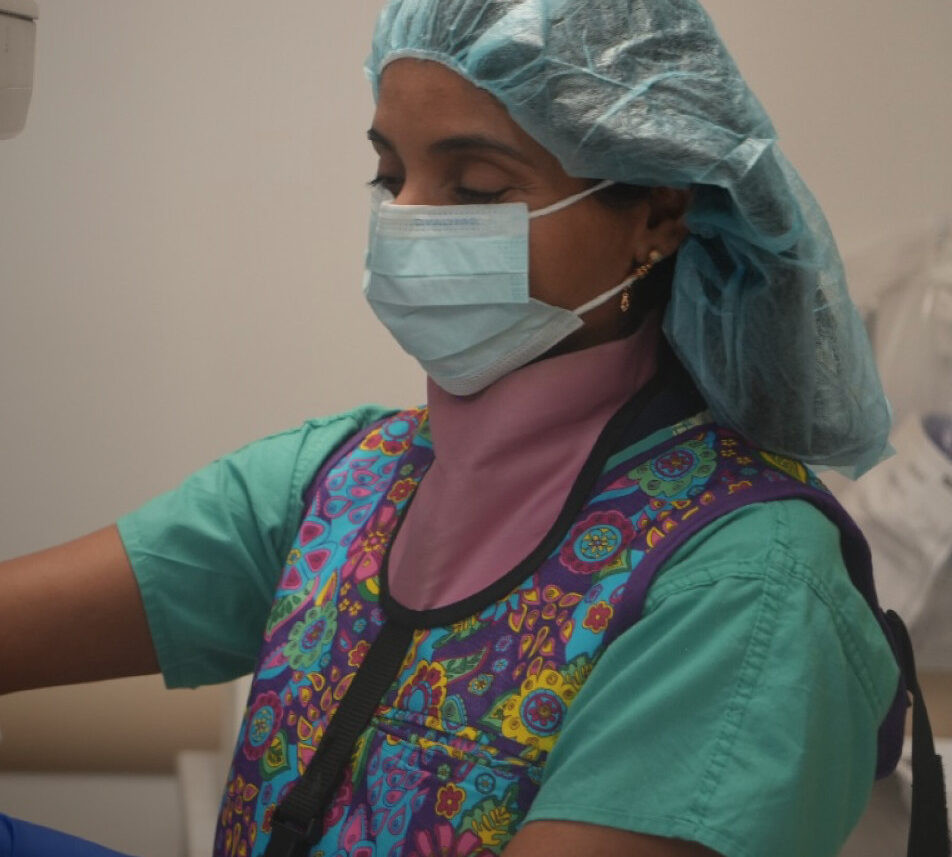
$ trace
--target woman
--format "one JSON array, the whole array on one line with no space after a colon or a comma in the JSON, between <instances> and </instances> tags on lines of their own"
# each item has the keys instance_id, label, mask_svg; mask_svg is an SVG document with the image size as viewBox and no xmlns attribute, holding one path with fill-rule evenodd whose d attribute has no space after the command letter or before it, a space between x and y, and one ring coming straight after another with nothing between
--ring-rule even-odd
<instances>
[{"instance_id":1,"label":"woman","mask_svg":"<svg viewBox=\"0 0 952 857\"><path fill-rule=\"evenodd\" d=\"M428 407L394 414L368 407L253 444L191 477L182 487L80 542L10 563L4 644L27 636L23 607L67 577L70 597L29 622L29 635L69 635L72 650L46 671L6 664L4 689L162 670L169 686L209 683L257 670L216 834L215 854L436 854L835 855L862 810L875 773L895 764L895 743L876 744L881 724L902 714L896 663L880 625L855 529L801 461L861 474L885 454L890 414L827 227L811 196L777 149L769 121L741 78L702 10L692 2L393 0L380 16L368 68L378 102L369 137L379 157L365 292L379 318L428 373Z\"/></svg>"}]
</instances>

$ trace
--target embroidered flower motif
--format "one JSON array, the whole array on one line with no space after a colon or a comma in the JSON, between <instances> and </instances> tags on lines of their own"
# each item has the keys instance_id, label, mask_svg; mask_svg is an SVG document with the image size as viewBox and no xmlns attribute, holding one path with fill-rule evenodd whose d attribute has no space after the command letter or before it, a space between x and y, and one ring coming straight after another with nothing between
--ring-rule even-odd
<instances>
[{"instance_id":1,"label":"embroidered flower motif","mask_svg":"<svg viewBox=\"0 0 952 857\"><path fill-rule=\"evenodd\" d=\"M359 667L363 661L370 647L370 643L366 640L360 640L348 654L348 664L353 667Z\"/></svg>"},{"instance_id":2,"label":"embroidered flower motif","mask_svg":"<svg viewBox=\"0 0 952 857\"><path fill-rule=\"evenodd\" d=\"M408 857L493 857L495 852L479 847L481 843L480 838L471 830L465 830L458 835L448 822L440 821L431 828L417 831L413 836L413 848Z\"/></svg>"},{"instance_id":3,"label":"embroidered flower motif","mask_svg":"<svg viewBox=\"0 0 952 857\"><path fill-rule=\"evenodd\" d=\"M421 660L415 672L400 689L396 703L397 707L424 715L425 725L430 728L443 729L441 713L446 694L446 674L442 665L438 662L431 663L425 660Z\"/></svg>"},{"instance_id":4,"label":"embroidered flower motif","mask_svg":"<svg viewBox=\"0 0 952 857\"><path fill-rule=\"evenodd\" d=\"M475 784L478 791L485 795L491 794L496 786L496 778L491 773L485 772L480 774L476 777Z\"/></svg>"},{"instance_id":5,"label":"embroidered flower motif","mask_svg":"<svg viewBox=\"0 0 952 857\"><path fill-rule=\"evenodd\" d=\"M615 561L636 534L627 516L612 510L593 513L574 527L560 552L560 561L574 573L588 575L593 574Z\"/></svg>"},{"instance_id":6,"label":"embroidered flower motif","mask_svg":"<svg viewBox=\"0 0 952 857\"><path fill-rule=\"evenodd\" d=\"M389 542L390 535L398 521L393 505L382 503L367 525L363 533L355 539L348 549L347 557L341 569L341 578L353 576L359 583L378 574Z\"/></svg>"},{"instance_id":7,"label":"embroidered flower motif","mask_svg":"<svg viewBox=\"0 0 952 857\"><path fill-rule=\"evenodd\" d=\"M379 450L385 455L395 457L403 454L410 446L423 418L427 411L420 411L407 411L396 415L368 434L360 443L360 448L364 450Z\"/></svg>"},{"instance_id":8,"label":"embroidered flower motif","mask_svg":"<svg viewBox=\"0 0 952 857\"><path fill-rule=\"evenodd\" d=\"M601 633L606 629L614 613L613 607L608 603L604 601L600 601L590 606L582 623L583 627L595 633Z\"/></svg>"},{"instance_id":9,"label":"embroidered flower motif","mask_svg":"<svg viewBox=\"0 0 952 857\"><path fill-rule=\"evenodd\" d=\"M457 815L460 811L466 796L466 791L449 782L440 788L437 793L437 800L435 808L436 814L445 818L450 819Z\"/></svg>"},{"instance_id":10,"label":"embroidered flower motif","mask_svg":"<svg viewBox=\"0 0 952 857\"><path fill-rule=\"evenodd\" d=\"M280 699L274 692L269 691L258 696L246 716L246 730L242 746L243 753L249 759L256 760L261 758L266 752L280 728L284 714Z\"/></svg>"},{"instance_id":11,"label":"embroidered flower motif","mask_svg":"<svg viewBox=\"0 0 952 857\"><path fill-rule=\"evenodd\" d=\"M557 670L543 669L537 675L528 677L522 684L519 692L509 697L503 705L502 718L502 730L503 734L538 751L548 751L555 743L570 702L576 695L577 691Z\"/></svg>"},{"instance_id":12,"label":"embroidered flower motif","mask_svg":"<svg viewBox=\"0 0 952 857\"><path fill-rule=\"evenodd\" d=\"M332 602L324 605L312 607L306 614L304 620L296 623L290 630L288 640L283 650L293 670L306 671L320 659L326 647L331 644L337 629L336 609Z\"/></svg>"},{"instance_id":13,"label":"embroidered flower motif","mask_svg":"<svg viewBox=\"0 0 952 857\"><path fill-rule=\"evenodd\" d=\"M642 491L650 497L663 496L669 498L682 494L694 481L707 479L716 469L717 453L702 440L696 439L683 442L635 468L628 475L633 481L638 483Z\"/></svg>"},{"instance_id":14,"label":"embroidered flower motif","mask_svg":"<svg viewBox=\"0 0 952 857\"><path fill-rule=\"evenodd\" d=\"M395 503L400 503L413 493L418 483L418 480L410 479L401 479L394 483L387 495L387 499Z\"/></svg>"},{"instance_id":15,"label":"embroidered flower motif","mask_svg":"<svg viewBox=\"0 0 952 857\"><path fill-rule=\"evenodd\" d=\"M480 696L486 693L489 689L492 683L494 677L486 673L482 673L469 680L468 687L469 692L475 695Z\"/></svg>"}]
</instances>

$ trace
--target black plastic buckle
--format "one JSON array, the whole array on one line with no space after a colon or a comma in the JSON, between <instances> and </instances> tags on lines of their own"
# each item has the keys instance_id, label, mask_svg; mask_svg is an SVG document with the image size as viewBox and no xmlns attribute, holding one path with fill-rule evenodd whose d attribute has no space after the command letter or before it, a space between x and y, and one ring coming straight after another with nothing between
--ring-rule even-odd
<instances>
[{"instance_id":1,"label":"black plastic buckle","mask_svg":"<svg viewBox=\"0 0 952 857\"><path fill-rule=\"evenodd\" d=\"M308 857L309 851L319 840L323 832L321 819L313 818L309 819L306 827L284 816L280 806L273 815L271 837L264 857Z\"/></svg>"}]
</instances>

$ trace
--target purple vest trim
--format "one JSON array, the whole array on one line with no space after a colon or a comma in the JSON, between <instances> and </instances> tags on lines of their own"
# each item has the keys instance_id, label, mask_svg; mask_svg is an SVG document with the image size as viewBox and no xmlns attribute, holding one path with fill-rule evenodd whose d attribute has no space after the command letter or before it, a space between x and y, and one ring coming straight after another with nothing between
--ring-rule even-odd
<instances>
[{"instance_id":1,"label":"purple vest trim","mask_svg":"<svg viewBox=\"0 0 952 857\"><path fill-rule=\"evenodd\" d=\"M261 855L267 846L274 809L305 769L388 613L417 628L399 673L357 743L342 783L324 814L324 835L311 854L326 857L423 857L446 854L486 857L503 849L523 820L539 787L545 763L578 692L606 647L640 618L652 579L673 551L710 522L746 504L797 497L813 503L839 527L850 576L879 617L866 544L853 523L817 479L801 464L749 448L734 432L712 425L692 427L636 458L621 452L612 457L555 547L531 567L515 569L497 585L458 605L418 613L391 602L386 589L386 553L416 488L434 459L424 411L410 410L389 417L343 446L319 473L309 493L307 511L276 592L225 795L215 842L215 855ZM894 766L901 740L902 692L880 734L880 770Z\"/></svg>"}]
</instances>

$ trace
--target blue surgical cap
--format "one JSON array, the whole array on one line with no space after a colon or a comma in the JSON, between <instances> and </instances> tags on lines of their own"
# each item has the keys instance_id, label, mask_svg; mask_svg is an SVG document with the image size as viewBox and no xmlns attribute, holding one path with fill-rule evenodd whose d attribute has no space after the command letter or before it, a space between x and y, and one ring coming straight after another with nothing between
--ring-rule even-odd
<instances>
[{"instance_id":1,"label":"blue surgical cap","mask_svg":"<svg viewBox=\"0 0 952 857\"><path fill-rule=\"evenodd\" d=\"M497 98L522 128L557 157L568 174L638 185L692 188L693 194L686 220L690 233L678 252L671 298L664 321L665 335L699 387L716 418L766 449L857 476L884 457L891 420L866 331L848 294L842 265L832 234L814 198L779 149L771 121L743 79L705 12L694 0L391 0L379 17L366 69L376 92L386 63L406 57L438 61Z\"/></svg>"}]
</instances>

